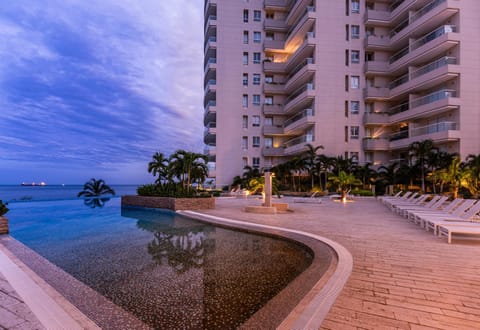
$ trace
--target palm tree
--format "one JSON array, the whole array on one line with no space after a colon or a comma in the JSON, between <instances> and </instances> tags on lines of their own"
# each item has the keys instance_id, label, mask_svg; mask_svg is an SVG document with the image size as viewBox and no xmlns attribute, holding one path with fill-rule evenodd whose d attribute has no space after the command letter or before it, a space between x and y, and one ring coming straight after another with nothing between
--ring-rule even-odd
<instances>
[{"instance_id":1,"label":"palm tree","mask_svg":"<svg viewBox=\"0 0 480 330\"><path fill-rule=\"evenodd\" d=\"M420 169L421 185L421 189L424 193L425 189L425 179L427 167L429 158L432 158L432 154L438 152L438 148L435 147L432 140L428 139L426 140L413 142L409 147L409 152L411 157L415 159L417 164L419 164Z\"/></svg>"},{"instance_id":2,"label":"palm tree","mask_svg":"<svg viewBox=\"0 0 480 330\"><path fill-rule=\"evenodd\" d=\"M457 156L448 167L444 169L440 170L443 176L444 181L450 185L450 189L453 198L457 198L458 193L459 189L462 185L466 185L465 182L466 176L465 171L462 170L462 164L459 158Z\"/></svg>"},{"instance_id":3,"label":"palm tree","mask_svg":"<svg viewBox=\"0 0 480 330\"><path fill-rule=\"evenodd\" d=\"M370 169L371 163L366 163L365 165L356 167L355 172L356 177L360 179L362 183L364 190L367 186L367 182L370 189L370 185L374 182L378 172L373 169L371 167Z\"/></svg>"},{"instance_id":4,"label":"palm tree","mask_svg":"<svg viewBox=\"0 0 480 330\"><path fill-rule=\"evenodd\" d=\"M361 181L354 176L353 174L349 174L342 170L341 170L338 175L331 175L329 179L330 180L337 186L341 193L341 198L343 202L346 198L346 196L348 191L352 185L361 185Z\"/></svg>"},{"instance_id":5,"label":"palm tree","mask_svg":"<svg viewBox=\"0 0 480 330\"><path fill-rule=\"evenodd\" d=\"M191 184L196 181L203 182L208 174L208 169L206 164L208 160L208 156L201 154L182 150L178 150L169 157L169 170L180 182L185 191L190 192Z\"/></svg>"},{"instance_id":6,"label":"palm tree","mask_svg":"<svg viewBox=\"0 0 480 330\"><path fill-rule=\"evenodd\" d=\"M316 170L317 157L318 157L317 151L320 149L324 149L325 148L321 145L314 147L312 144L308 143L307 145L306 143L307 150L302 157L305 163L305 167L309 173L309 174L311 178L311 187L313 190L314 186L314 176L317 171Z\"/></svg>"},{"instance_id":7,"label":"palm tree","mask_svg":"<svg viewBox=\"0 0 480 330\"><path fill-rule=\"evenodd\" d=\"M474 197L478 198L480 194L480 155L475 155L471 154L467 156L465 164L466 175L468 179L467 182L467 187Z\"/></svg>"},{"instance_id":8,"label":"palm tree","mask_svg":"<svg viewBox=\"0 0 480 330\"><path fill-rule=\"evenodd\" d=\"M153 176L157 176L158 173L158 179L155 181L160 184L166 179L167 179L168 173L168 159L164 157L164 153L157 152L152 156L153 160L148 164L148 172L153 174Z\"/></svg>"},{"instance_id":9,"label":"palm tree","mask_svg":"<svg viewBox=\"0 0 480 330\"><path fill-rule=\"evenodd\" d=\"M97 197L99 196L108 194L115 195L115 191L107 185L106 185L104 180L100 179L99 181L93 178L92 179L84 184L83 190L77 194L77 197Z\"/></svg>"},{"instance_id":10,"label":"palm tree","mask_svg":"<svg viewBox=\"0 0 480 330\"><path fill-rule=\"evenodd\" d=\"M388 165L383 165L378 168L378 175L377 179L385 185L395 186L397 184L398 180L398 171L400 164L399 162L393 162Z\"/></svg>"}]
</instances>

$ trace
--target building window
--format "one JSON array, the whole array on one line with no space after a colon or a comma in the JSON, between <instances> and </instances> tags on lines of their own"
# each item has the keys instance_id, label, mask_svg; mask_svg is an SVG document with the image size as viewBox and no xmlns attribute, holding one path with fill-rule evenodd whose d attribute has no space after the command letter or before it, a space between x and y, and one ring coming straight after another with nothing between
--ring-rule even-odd
<instances>
[{"instance_id":1,"label":"building window","mask_svg":"<svg viewBox=\"0 0 480 330\"><path fill-rule=\"evenodd\" d=\"M360 77L358 76L351 76L350 79L350 87L353 89L358 89L360 88L359 84L360 80Z\"/></svg>"},{"instance_id":2,"label":"building window","mask_svg":"<svg viewBox=\"0 0 480 330\"><path fill-rule=\"evenodd\" d=\"M354 39L359 39L360 37L360 26L358 25L351 25L351 38Z\"/></svg>"},{"instance_id":3,"label":"building window","mask_svg":"<svg viewBox=\"0 0 480 330\"><path fill-rule=\"evenodd\" d=\"M254 96L253 94L253 105L260 105L260 95L255 94Z\"/></svg>"},{"instance_id":4,"label":"building window","mask_svg":"<svg viewBox=\"0 0 480 330\"><path fill-rule=\"evenodd\" d=\"M265 117L264 120L264 125L267 126L272 126L273 124L273 118L271 117Z\"/></svg>"},{"instance_id":5,"label":"building window","mask_svg":"<svg viewBox=\"0 0 480 330\"><path fill-rule=\"evenodd\" d=\"M256 115L255 114L252 118L252 126L255 127L259 127L260 125L260 116Z\"/></svg>"},{"instance_id":6,"label":"building window","mask_svg":"<svg viewBox=\"0 0 480 330\"><path fill-rule=\"evenodd\" d=\"M248 137L244 136L242 138L242 148L243 150L247 150L248 148Z\"/></svg>"},{"instance_id":7,"label":"building window","mask_svg":"<svg viewBox=\"0 0 480 330\"><path fill-rule=\"evenodd\" d=\"M254 147L255 148L260 147L260 137L258 136L253 136L252 141L252 147Z\"/></svg>"},{"instance_id":8,"label":"building window","mask_svg":"<svg viewBox=\"0 0 480 330\"><path fill-rule=\"evenodd\" d=\"M364 155L364 159L366 163L373 163L373 152L365 152Z\"/></svg>"},{"instance_id":9,"label":"building window","mask_svg":"<svg viewBox=\"0 0 480 330\"><path fill-rule=\"evenodd\" d=\"M254 52L253 55L253 63L256 64L260 64L261 62L261 53L259 52Z\"/></svg>"},{"instance_id":10,"label":"building window","mask_svg":"<svg viewBox=\"0 0 480 330\"><path fill-rule=\"evenodd\" d=\"M345 142L348 142L348 128L349 130L348 126L345 126L344 129L344 138Z\"/></svg>"},{"instance_id":11,"label":"building window","mask_svg":"<svg viewBox=\"0 0 480 330\"><path fill-rule=\"evenodd\" d=\"M242 157L242 161L243 167L244 169L247 165L248 167L248 158L246 157Z\"/></svg>"},{"instance_id":12,"label":"building window","mask_svg":"<svg viewBox=\"0 0 480 330\"><path fill-rule=\"evenodd\" d=\"M360 0L351 0L351 12L354 13L360 13Z\"/></svg>"},{"instance_id":13,"label":"building window","mask_svg":"<svg viewBox=\"0 0 480 330\"><path fill-rule=\"evenodd\" d=\"M349 77L347 74L345 77L345 91L349 91Z\"/></svg>"},{"instance_id":14,"label":"building window","mask_svg":"<svg viewBox=\"0 0 480 330\"><path fill-rule=\"evenodd\" d=\"M265 99L264 104L269 105L273 105L273 96L265 96Z\"/></svg>"},{"instance_id":15,"label":"building window","mask_svg":"<svg viewBox=\"0 0 480 330\"><path fill-rule=\"evenodd\" d=\"M259 168L260 166L260 158L258 157L252 157L252 167L255 168Z\"/></svg>"},{"instance_id":16,"label":"building window","mask_svg":"<svg viewBox=\"0 0 480 330\"><path fill-rule=\"evenodd\" d=\"M273 76L269 75L266 75L265 78L265 83L270 84L274 83L273 82Z\"/></svg>"},{"instance_id":17,"label":"building window","mask_svg":"<svg viewBox=\"0 0 480 330\"><path fill-rule=\"evenodd\" d=\"M254 14L253 19L255 21L261 21L261 11L259 10L254 10Z\"/></svg>"},{"instance_id":18,"label":"building window","mask_svg":"<svg viewBox=\"0 0 480 330\"><path fill-rule=\"evenodd\" d=\"M353 163L358 163L359 159L359 153L357 152L350 152L350 158Z\"/></svg>"},{"instance_id":19,"label":"building window","mask_svg":"<svg viewBox=\"0 0 480 330\"><path fill-rule=\"evenodd\" d=\"M274 12L266 12L266 19L274 19Z\"/></svg>"},{"instance_id":20,"label":"building window","mask_svg":"<svg viewBox=\"0 0 480 330\"><path fill-rule=\"evenodd\" d=\"M351 126L350 129L350 139L358 139L359 137L359 126Z\"/></svg>"},{"instance_id":21,"label":"building window","mask_svg":"<svg viewBox=\"0 0 480 330\"><path fill-rule=\"evenodd\" d=\"M348 111L349 106L348 101L345 101L344 104L344 111L345 117L347 117L348 119L349 109Z\"/></svg>"},{"instance_id":22,"label":"building window","mask_svg":"<svg viewBox=\"0 0 480 330\"><path fill-rule=\"evenodd\" d=\"M248 96L247 94L243 94L242 99L242 106L244 107L248 107Z\"/></svg>"},{"instance_id":23,"label":"building window","mask_svg":"<svg viewBox=\"0 0 480 330\"><path fill-rule=\"evenodd\" d=\"M242 118L242 128L247 129L248 127L248 116L244 115Z\"/></svg>"},{"instance_id":24,"label":"building window","mask_svg":"<svg viewBox=\"0 0 480 330\"><path fill-rule=\"evenodd\" d=\"M253 85L258 85L260 84L260 80L261 80L260 74L253 74Z\"/></svg>"},{"instance_id":25,"label":"building window","mask_svg":"<svg viewBox=\"0 0 480 330\"><path fill-rule=\"evenodd\" d=\"M243 22L248 23L249 17L249 13L248 9L244 9L243 12Z\"/></svg>"},{"instance_id":26,"label":"building window","mask_svg":"<svg viewBox=\"0 0 480 330\"><path fill-rule=\"evenodd\" d=\"M256 43L260 43L261 41L261 32L257 31L254 31L253 34L253 42Z\"/></svg>"},{"instance_id":27,"label":"building window","mask_svg":"<svg viewBox=\"0 0 480 330\"><path fill-rule=\"evenodd\" d=\"M249 35L248 31L243 31L243 42L244 44L248 44L249 42Z\"/></svg>"},{"instance_id":28,"label":"building window","mask_svg":"<svg viewBox=\"0 0 480 330\"><path fill-rule=\"evenodd\" d=\"M272 32L266 32L266 34L265 39L270 41L274 40L274 33Z\"/></svg>"},{"instance_id":29,"label":"building window","mask_svg":"<svg viewBox=\"0 0 480 330\"><path fill-rule=\"evenodd\" d=\"M345 50L345 65L348 66L349 64L349 50Z\"/></svg>"},{"instance_id":30,"label":"building window","mask_svg":"<svg viewBox=\"0 0 480 330\"><path fill-rule=\"evenodd\" d=\"M357 64L360 63L360 51L356 50L352 50L351 53L351 63Z\"/></svg>"},{"instance_id":31,"label":"building window","mask_svg":"<svg viewBox=\"0 0 480 330\"><path fill-rule=\"evenodd\" d=\"M248 57L248 52L244 52L243 55L242 61L243 65L248 65L248 59L249 55Z\"/></svg>"},{"instance_id":32,"label":"building window","mask_svg":"<svg viewBox=\"0 0 480 330\"><path fill-rule=\"evenodd\" d=\"M248 75L247 73L243 73L242 82L243 86L248 86Z\"/></svg>"},{"instance_id":33,"label":"building window","mask_svg":"<svg viewBox=\"0 0 480 330\"><path fill-rule=\"evenodd\" d=\"M357 114L359 113L359 109L360 103L359 101L351 101L350 104L350 113L353 114Z\"/></svg>"},{"instance_id":34,"label":"building window","mask_svg":"<svg viewBox=\"0 0 480 330\"><path fill-rule=\"evenodd\" d=\"M272 148L273 146L273 139L270 137L266 137L268 138L264 138L264 146L267 148Z\"/></svg>"}]
</instances>

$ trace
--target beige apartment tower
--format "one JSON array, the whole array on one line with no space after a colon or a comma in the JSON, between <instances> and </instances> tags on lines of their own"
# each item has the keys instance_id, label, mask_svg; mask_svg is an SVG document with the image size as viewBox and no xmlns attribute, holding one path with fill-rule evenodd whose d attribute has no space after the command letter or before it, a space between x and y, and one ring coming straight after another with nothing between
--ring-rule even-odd
<instances>
[{"instance_id":1,"label":"beige apartment tower","mask_svg":"<svg viewBox=\"0 0 480 330\"><path fill-rule=\"evenodd\" d=\"M480 154L480 0L205 0L204 140L209 158L210 177L215 178L217 187L231 184L233 177L242 174L244 166L269 168L305 151L307 143L324 146L322 152L330 156L355 157L359 163L383 164L406 157L408 146L415 141L430 139L443 151L459 153L463 160L468 154Z\"/></svg>"}]
</instances>

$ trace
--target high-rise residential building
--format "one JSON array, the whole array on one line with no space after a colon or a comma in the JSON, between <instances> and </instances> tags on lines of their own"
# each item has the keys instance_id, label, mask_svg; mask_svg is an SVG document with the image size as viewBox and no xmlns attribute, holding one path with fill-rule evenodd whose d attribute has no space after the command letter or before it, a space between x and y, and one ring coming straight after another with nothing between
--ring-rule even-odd
<instances>
[{"instance_id":1,"label":"high-rise residential building","mask_svg":"<svg viewBox=\"0 0 480 330\"><path fill-rule=\"evenodd\" d=\"M480 154L480 0L205 0L205 80L204 116L206 153L210 156L210 176L216 178L217 186L229 185L235 175L241 175L245 166L267 168L304 152L307 143L324 146L322 153L332 156L355 157L360 163L385 164L393 160L406 158L408 146L415 141L431 139L440 150L461 155L462 159L471 153Z\"/></svg>"}]
</instances>

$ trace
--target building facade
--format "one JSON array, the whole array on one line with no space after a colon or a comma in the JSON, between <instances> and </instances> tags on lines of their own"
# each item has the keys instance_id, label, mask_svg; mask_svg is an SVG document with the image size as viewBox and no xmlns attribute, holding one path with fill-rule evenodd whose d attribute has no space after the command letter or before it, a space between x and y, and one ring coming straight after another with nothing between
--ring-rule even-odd
<instances>
[{"instance_id":1,"label":"building facade","mask_svg":"<svg viewBox=\"0 0 480 330\"><path fill-rule=\"evenodd\" d=\"M217 187L230 184L234 176L241 175L245 166L269 168L305 151L307 143L324 146L322 153L331 156L353 157L361 163L383 164L406 157L408 147L412 142L430 139L443 151L459 153L463 160L468 154L480 154L480 39L477 34L480 29L480 0L205 0L205 9L204 140L209 157L210 177L215 178Z\"/></svg>"}]
</instances>

